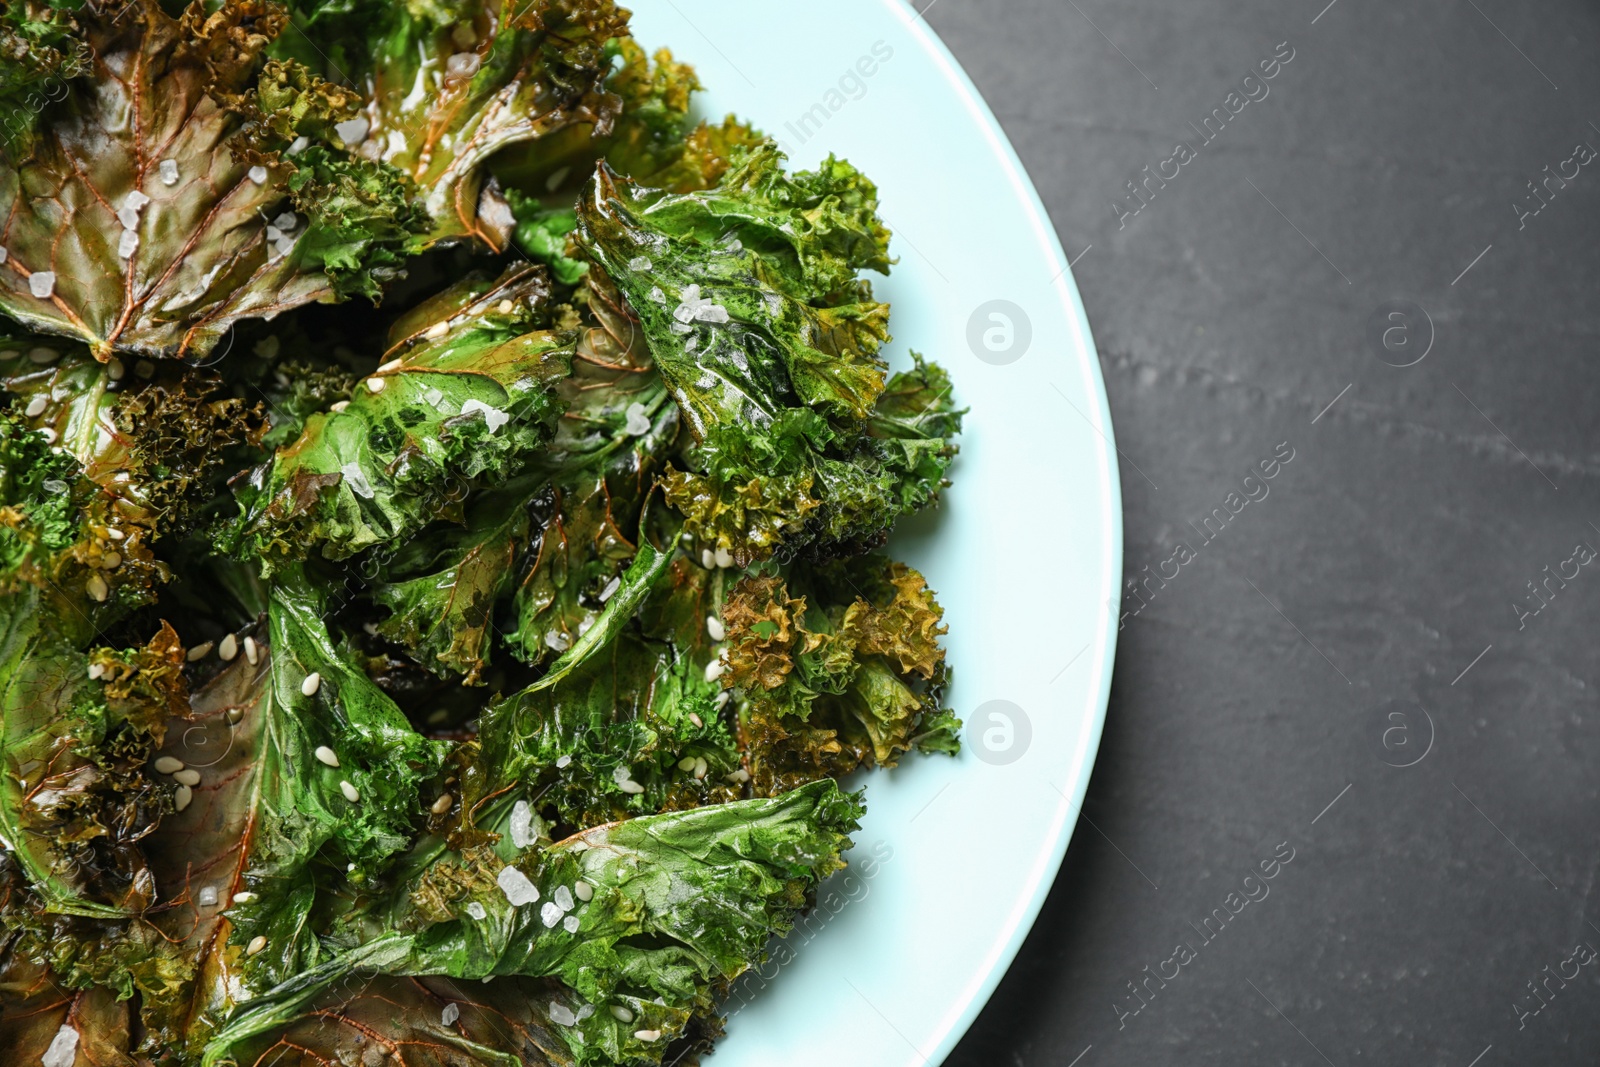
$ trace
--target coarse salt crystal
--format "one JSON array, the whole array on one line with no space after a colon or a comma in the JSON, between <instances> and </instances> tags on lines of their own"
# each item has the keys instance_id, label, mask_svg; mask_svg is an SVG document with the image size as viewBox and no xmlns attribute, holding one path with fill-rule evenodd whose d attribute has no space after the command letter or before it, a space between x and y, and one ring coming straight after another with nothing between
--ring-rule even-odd
<instances>
[{"instance_id":1,"label":"coarse salt crystal","mask_svg":"<svg viewBox=\"0 0 1600 1067\"><path fill-rule=\"evenodd\" d=\"M652 289L648 295L651 300L657 303L665 303L666 298L664 293L658 285Z\"/></svg>"},{"instance_id":2,"label":"coarse salt crystal","mask_svg":"<svg viewBox=\"0 0 1600 1067\"><path fill-rule=\"evenodd\" d=\"M179 179L179 172L176 160L168 159L160 162L158 169L159 175L163 184L170 187L176 184Z\"/></svg>"},{"instance_id":3,"label":"coarse salt crystal","mask_svg":"<svg viewBox=\"0 0 1600 1067\"><path fill-rule=\"evenodd\" d=\"M620 586L621 582L620 576L613 576L598 596L601 603L607 602L616 592ZM30 411L30 414L35 414L35 412Z\"/></svg>"},{"instance_id":4,"label":"coarse salt crystal","mask_svg":"<svg viewBox=\"0 0 1600 1067\"><path fill-rule=\"evenodd\" d=\"M652 262L648 257L638 256L630 260L628 264L629 269L636 272L648 272L653 266Z\"/></svg>"},{"instance_id":5,"label":"coarse salt crystal","mask_svg":"<svg viewBox=\"0 0 1600 1067\"><path fill-rule=\"evenodd\" d=\"M42 1067L72 1067L77 1058L77 1048L80 1036L77 1030L68 1024L62 1024L58 1030L40 1060Z\"/></svg>"},{"instance_id":6,"label":"coarse salt crystal","mask_svg":"<svg viewBox=\"0 0 1600 1067\"><path fill-rule=\"evenodd\" d=\"M309 145L309 138L303 135L297 137L291 144L287 150L288 156L294 156L305 150Z\"/></svg>"},{"instance_id":7,"label":"coarse salt crystal","mask_svg":"<svg viewBox=\"0 0 1600 1067\"><path fill-rule=\"evenodd\" d=\"M247 173L248 178L255 184L262 185L267 181L268 173L265 167L260 165L250 167Z\"/></svg>"},{"instance_id":8,"label":"coarse salt crystal","mask_svg":"<svg viewBox=\"0 0 1600 1067\"><path fill-rule=\"evenodd\" d=\"M218 900L218 893L215 887L207 886L200 889L198 895L198 903L203 906L214 906Z\"/></svg>"},{"instance_id":9,"label":"coarse salt crystal","mask_svg":"<svg viewBox=\"0 0 1600 1067\"><path fill-rule=\"evenodd\" d=\"M501 411L476 399L469 399L462 406L461 414L466 415L474 411L482 412L486 424L491 435L496 432L511 419L510 413Z\"/></svg>"},{"instance_id":10,"label":"coarse salt crystal","mask_svg":"<svg viewBox=\"0 0 1600 1067\"><path fill-rule=\"evenodd\" d=\"M482 921L487 918L487 911L483 904L477 901L472 901L467 906L466 910L468 915L476 921Z\"/></svg>"},{"instance_id":11,"label":"coarse salt crystal","mask_svg":"<svg viewBox=\"0 0 1600 1067\"><path fill-rule=\"evenodd\" d=\"M642 404L636 402L628 406L625 413L627 420L625 428L626 433L633 436L639 436L649 432L651 425L650 421Z\"/></svg>"},{"instance_id":12,"label":"coarse salt crystal","mask_svg":"<svg viewBox=\"0 0 1600 1067\"><path fill-rule=\"evenodd\" d=\"M4 246L0 246L0 263L4 263L8 257L8 251Z\"/></svg>"},{"instance_id":13,"label":"coarse salt crystal","mask_svg":"<svg viewBox=\"0 0 1600 1067\"><path fill-rule=\"evenodd\" d=\"M138 227L140 216L138 209L129 206L125 206L117 211L117 219L125 229L132 229Z\"/></svg>"},{"instance_id":14,"label":"coarse salt crystal","mask_svg":"<svg viewBox=\"0 0 1600 1067\"><path fill-rule=\"evenodd\" d=\"M561 908L553 902L547 902L541 907L540 914L541 921L546 928L551 928L561 921L564 914Z\"/></svg>"},{"instance_id":15,"label":"coarse salt crystal","mask_svg":"<svg viewBox=\"0 0 1600 1067\"><path fill-rule=\"evenodd\" d=\"M533 903L539 900L540 892L521 870L509 865L502 869L497 877L497 882L508 901L515 907Z\"/></svg>"},{"instance_id":16,"label":"coarse salt crystal","mask_svg":"<svg viewBox=\"0 0 1600 1067\"><path fill-rule=\"evenodd\" d=\"M31 294L37 298L46 299L53 295L57 275L52 271L40 271L31 274L28 280Z\"/></svg>"},{"instance_id":17,"label":"coarse salt crystal","mask_svg":"<svg viewBox=\"0 0 1600 1067\"><path fill-rule=\"evenodd\" d=\"M562 924L565 930L570 934L576 934L580 925L580 919L575 915L568 915L563 919Z\"/></svg>"},{"instance_id":18,"label":"coarse salt crystal","mask_svg":"<svg viewBox=\"0 0 1600 1067\"><path fill-rule=\"evenodd\" d=\"M445 1026L451 1026L459 1019L460 1013L460 1009L458 1005L454 1003L450 1003L445 1006L441 1013L441 1023Z\"/></svg>"},{"instance_id":19,"label":"coarse salt crystal","mask_svg":"<svg viewBox=\"0 0 1600 1067\"><path fill-rule=\"evenodd\" d=\"M553 192L563 184L570 173L570 167L562 167L554 171L546 180L546 187L548 192Z\"/></svg>"},{"instance_id":20,"label":"coarse salt crystal","mask_svg":"<svg viewBox=\"0 0 1600 1067\"><path fill-rule=\"evenodd\" d=\"M118 246L118 257L125 260L131 258L139 246L140 240L138 232L133 229L124 229L119 237Z\"/></svg>"},{"instance_id":21,"label":"coarse salt crystal","mask_svg":"<svg viewBox=\"0 0 1600 1067\"><path fill-rule=\"evenodd\" d=\"M569 1008L557 1002L552 1001L549 1006L549 1013L551 1020L559 1025L571 1026L577 1023L577 1017Z\"/></svg>"},{"instance_id":22,"label":"coarse salt crystal","mask_svg":"<svg viewBox=\"0 0 1600 1067\"><path fill-rule=\"evenodd\" d=\"M570 644L570 639L563 633L555 631L546 632L545 639L546 645L557 652L565 652Z\"/></svg>"},{"instance_id":23,"label":"coarse salt crystal","mask_svg":"<svg viewBox=\"0 0 1600 1067\"><path fill-rule=\"evenodd\" d=\"M512 843L519 848L525 848L535 843L537 835L533 830L533 811L526 800L518 800L514 806L510 818L509 826Z\"/></svg>"},{"instance_id":24,"label":"coarse salt crystal","mask_svg":"<svg viewBox=\"0 0 1600 1067\"><path fill-rule=\"evenodd\" d=\"M553 901L563 912L570 911L574 906L574 899L570 888L564 885L557 888L553 896Z\"/></svg>"},{"instance_id":25,"label":"coarse salt crystal","mask_svg":"<svg viewBox=\"0 0 1600 1067\"><path fill-rule=\"evenodd\" d=\"M370 122L364 117L358 117L336 123L334 128L338 138L347 145L358 145L365 140L370 129Z\"/></svg>"},{"instance_id":26,"label":"coarse salt crystal","mask_svg":"<svg viewBox=\"0 0 1600 1067\"><path fill-rule=\"evenodd\" d=\"M345 481L357 495L367 499L373 498L374 490L356 461L350 461L343 466L340 471Z\"/></svg>"}]
</instances>

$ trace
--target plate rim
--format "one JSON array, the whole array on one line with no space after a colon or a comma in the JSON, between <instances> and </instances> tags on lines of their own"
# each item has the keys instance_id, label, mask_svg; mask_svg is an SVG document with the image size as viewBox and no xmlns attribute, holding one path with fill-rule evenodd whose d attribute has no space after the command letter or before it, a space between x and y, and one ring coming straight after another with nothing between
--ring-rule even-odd
<instances>
[{"instance_id":1,"label":"plate rim","mask_svg":"<svg viewBox=\"0 0 1600 1067\"><path fill-rule=\"evenodd\" d=\"M931 1037L934 1048L925 1051L919 1042L914 1062L930 1067L944 1063L994 993L1032 929L1061 868L1076 825L1098 751L1107 713L1119 628L1124 547L1120 473L1113 425L1095 338L1069 262L1038 191L1004 129L962 65L911 0L879 0L905 28L960 99L998 159L1047 259L1060 269L1051 287L1089 356L1077 369L1093 402L1085 417L1098 438L1093 447L1100 484L1105 552L1099 562L1103 611L1091 646L1099 646L1091 664L1096 673L1089 687L1092 699L1087 722L1070 757L1071 782L1053 815L1051 834L1030 874L1032 886L1008 918L1010 929L993 947Z\"/></svg>"}]
</instances>

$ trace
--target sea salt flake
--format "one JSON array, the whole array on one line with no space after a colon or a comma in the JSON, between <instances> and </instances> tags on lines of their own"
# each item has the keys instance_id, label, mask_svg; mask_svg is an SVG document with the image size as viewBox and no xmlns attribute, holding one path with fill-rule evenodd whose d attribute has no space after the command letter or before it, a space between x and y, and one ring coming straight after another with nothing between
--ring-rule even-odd
<instances>
[{"instance_id":1,"label":"sea salt flake","mask_svg":"<svg viewBox=\"0 0 1600 1067\"><path fill-rule=\"evenodd\" d=\"M52 271L38 271L29 276L29 285L30 291L34 297L47 300L53 293L57 275Z\"/></svg>"},{"instance_id":2,"label":"sea salt flake","mask_svg":"<svg viewBox=\"0 0 1600 1067\"><path fill-rule=\"evenodd\" d=\"M363 472L356 462L352 461L345 464L340 468L346 483L358 496L369 499L374 498L374 490Z\"/></svg>"},{"instance_id":3,"label":"sea salt flake","mask_svg":"<svg viewBox=\"0 0 1600 1067\"><path fill-rule=\"evenodd\" d=\"M67 1024L63 1024L58 1030L40 1061L42 1067L72 1067L77 1058L76 1053L80 1035L77 1030Z\"/></svg>"},{"instance_id":4,"label":"sea salt flake","mask_svg":"<svg viewBox=\"0 0 1600 1067\"><path fill-rule=\"evenodd\" d=\"M659 286L653 287L648 295L651 300L657 303L666 303L666 296Z\"/></svg>"},{"instance_id":5,"label":"sea salt flake","mask_svg":"<svg viewBox=\"0 0 1600 1067\"><path fill-rule=\"evenodd\" d=\"M549 1015L552 1021L559 1025L566 1026L572 1026L578 1021L576 1016L569 1008L557 1002L552 1001L549 1006Z\"/></svg>"},{"instance_id":6,"label":"sea salt flake","mask_svg":"<svg viewBox=\"0 0 1600 1067\"><path fill-rule=\"evenodd\" d=\"M150 202L150 198L140 190L135 189L129 192L124 199L123 206L124 209L130 209L136 212L140 210Z\"/></svg>"},{"instance_id":7,"label":"sea salt flake","mask_svg":"<svg viewBox=\"0 0 1600 1067\"><path fill-rule=\"evenodd\" d=\"M519 848L525 848L535 843L538 836L533 830L533 812L527 801L519 799L514 806L510 818L509 828L513 844Z\"/></svg>"},{"instance_id":8,"label":"sea salt flake","mask_svg":"<svg viewBox=\"0 0 1600 1067\"><path fill-rule=\"evenodd\" d=\"M458 1005L454 1003L450 1003L445 1006L441 1013L441 1023L445 1026L451 1026L460 1018L460 1009Z\"/></svg>"},{"instance_id":9,"label":"sea salt flake","mask_svg":"<svg viewBox=\"0 0 1600 1067\"><path fill-rule=\"evenodd\" d=\"M730 319L729 313L723 306L713 303L709 303L697 307L695 311L695 317L698 321L718 324L727 323Z\"/></svg>"},{"instance_id":10,"label":"sea salt flake","mask_svg":"<svg viewBox=\"0 0 1600 1067\"><path fill-rule=\"evenodd\" d=\"M462 406L461 414L465 415L474 411L481 411L490 433L495 433L511 419L510 414L497 409L476 399L469 399Z\"/></svg>"},{"instance_id":11,"label":"sea salt flake","mask_svg":"<svg viewBox=\"0 0 1600 1067\"><path fill-rule=\"evenodd\" d=\"M139 225L140 215L139 210L127 205L117 211L117 219L125 229L135 229Z\"/></svg>"},{"instance_id":12,"label":"sea salt flake","mask_svg":"<svg viewBox=\"0 0 1600 1067\"><path fill-rule=\"evenodd\" d=\"M652 262L648 257L638 256L630 260L628 264L629 269L636 272L648 272L653 266Z\"/></svg>"},{"instance_id":13,"label":"sea salt flake","mask_svg":"<svg viewBox=\"0 0 1600 1067\"><path fill-rule=\"evenodd\" d=\"M639 436L648 432L651 427L650 421L642 404L635 402L626 409L627 424L624 431L631 436Z\"/></svg>"},{"instance_id":14,"label":"sea salt flake","mask_svg":"<svg viewBox=\"0 0 1600 1067\"><path fill-rule=\"evenodd\" d=\"M536 902L540 895L536 886L516 867L509 865L502 869L497 877L497 882L509 902L514 906L520 906Z\"/></svg>"},{"instance_id":15,"label":"sea salt flake","mask_svg":"<svg viewBox=\"0 0 1600 1067\"><path fill-rule=\"evenodd\" d=\"M118 245L118 255L120 259L129 259L137 249L140 242L139 233L133 229L124 229L120 235Z\"/></svg>"}]
</instances>

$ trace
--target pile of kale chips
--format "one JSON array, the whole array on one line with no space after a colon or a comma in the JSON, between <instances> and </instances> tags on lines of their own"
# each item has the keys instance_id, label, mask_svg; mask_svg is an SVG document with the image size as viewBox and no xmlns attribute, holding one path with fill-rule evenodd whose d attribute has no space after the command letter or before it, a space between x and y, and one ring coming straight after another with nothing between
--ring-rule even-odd
<instances>
[{"instance_id":1,"label":"pile of kale chips","mask_svg":"<svg viewBox=\"0 0 1600 1067\"><path fill-rule=\"evenodd\" d=\"M919 573L876 552L895 523L939 496L961 423L944 373L928 362L886 373L887 311L858 274L891 265L873 184L842 160L789 174L776 147L736 119L701 124L688 116L695 75L665 52L647 57L611 0L235 0L179 8L152 0L0 1L0 1002L6 1064L544 1065L692 1063L721 1033L718 1000L814 900L864 810L835 780L917 751L955 752L959 724L945 708L941 611Z\"/></svg>"}]
</instances>

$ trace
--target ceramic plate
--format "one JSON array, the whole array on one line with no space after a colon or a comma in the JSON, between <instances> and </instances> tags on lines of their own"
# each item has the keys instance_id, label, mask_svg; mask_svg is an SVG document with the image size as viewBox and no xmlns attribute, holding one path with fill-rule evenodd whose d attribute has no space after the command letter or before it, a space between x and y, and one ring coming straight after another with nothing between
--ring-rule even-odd
<instances>
[{"instance_id":1,"label":"ceramic plate","mask_svg":"<svg viewBox=\"0 0 1600 1067\"><path fill-rule=\"evenodd\" d=\"M961 756L910 758L894 771L864 775L869 810L846 871L824 887L819 908L761 971L743 979L714 1067L927 1065L941 1062L985 1002L1028 931L1061 862L1078 813L1100 736L1111 674L1121 557L1121 510L1111 426L1093 341L1066 259L1035 191L991 112L926 22L901 0L822 0L783 4L728 0L634 0L636 35L649 48L668 46L702 75L704 114L738 113L781 141L795 168L810 168L831 153L850 159L877 182L898 261L889 279L873 278L877 295L893 304L891 360L900 367L913 349L946 366L969 414L951 487L935 512L897 530L889 551L924 571L946 608L953 706L967 723Z\"/></svg>"}]
</instances>

